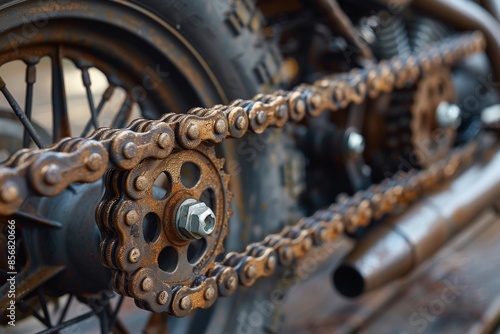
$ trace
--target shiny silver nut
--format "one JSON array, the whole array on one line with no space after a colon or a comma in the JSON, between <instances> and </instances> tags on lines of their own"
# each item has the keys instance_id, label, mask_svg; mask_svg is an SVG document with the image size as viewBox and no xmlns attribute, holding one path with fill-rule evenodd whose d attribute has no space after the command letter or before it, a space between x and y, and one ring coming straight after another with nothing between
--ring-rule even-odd
<instances>
[{"instance_id":1,"label":"shiny silver nut","mask_svg":"<svg viewBox=\"0 0 500 334\"><path fill-rule=\"evenodd\" d=\"M445 128L455 128L455 129L459 127L461 123L461 109L457 105L446 102L441 102L437 108L436 113L436 118L438 123L440 127Z\"/></svg>"},{"instance_id":2,"label":"shiny silver nut","mask_svg":"<svg viewBox=\"0 0 500 334\"><path fill-rule=\"evenodd\" d=\"M356 132L352 132L348 134L347 141L347 151L352 154L362 154L364 151L366 146L364 137L360 134Z\"/></svg>"},{"instance_id":3,"label":"shiny silver nut","mask_svg":"<svg viewBox=\"0 0 500 334\"><path fill-rule=\"evenodd\" d=\"M177 227L181 236L187 239L200 239L208 236L215 230L216 218L213 212L205 203L197 201L193 199L186 199L180 206L177 212L176 219Z\"/></svg>"}]
</instances>

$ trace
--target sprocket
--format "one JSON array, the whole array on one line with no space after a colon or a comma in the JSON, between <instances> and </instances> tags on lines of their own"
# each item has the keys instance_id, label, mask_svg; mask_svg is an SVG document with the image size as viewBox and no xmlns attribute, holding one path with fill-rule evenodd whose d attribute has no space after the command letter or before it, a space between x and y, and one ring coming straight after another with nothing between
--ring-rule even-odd
<instances>
[{"instance_id":1,"label":"sprocket","mask_svg":"<svg viewBox=\"0 0 500 334\"><path fill-rule=\"evenodd\" d=\"M228 220L231 213L229 205L232 196L228 189L229 176L223 172L224 160L216 157L213 148L202 146L196 149L175 151L166 159L146 159L131 171L112 171L108 173L106 181L106 193L98 208L97 221L102 234L101 253L102 262L113 270L114 274L113 284L116 291L134 298L140 307L157 312L169 311L169 305L173 290L185 286L196 286L197 279L206 275L209 270L213 268L216 257L224 251L223 242L228 232ZM179 233L176 223L176 213L181 203L187 199L193 199L205 203L215 213L216 221L214 231L206 237L200 239L188 240Z\"/></svg>"}]
</instances>

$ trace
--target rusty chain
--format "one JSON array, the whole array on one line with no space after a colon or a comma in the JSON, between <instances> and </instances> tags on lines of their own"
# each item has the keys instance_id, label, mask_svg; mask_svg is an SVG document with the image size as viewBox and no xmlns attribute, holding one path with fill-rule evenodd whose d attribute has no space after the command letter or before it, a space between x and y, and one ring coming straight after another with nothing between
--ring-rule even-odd
<instances>
[{"instance_id":1,"label":"rusty chain","mask_svg":"<svg viewBox=\"0 0 500 334\"><path fill-rule=\"evenodd\" d=\"M87 138L67 138L48 148L40 150L20 150L0 167L0 214L7 215L15 212L29 195L54 196L63 192L72 182L88 183L98 181L108 169L110 178L114 171L131 171L146 159L164 160L174 152L196 149L204 142L217 143L229 137L240 138L249 131L259 134L269 127L283 127L289 119L298 122L307 115L314 117L328 111L337 111L353 105L414 83L422 76L442 67L450 67L468 55L485 50L485 40L480 32L472 32L450 39L418 55L404 59L394 58L369 67L326 77L310 85L301 85L291 91L278 91L272 94L258 95L251 100L237 100L228 105L192 109L186 114L167 114L156 120L137 119L124 129L100 128ZM425 170L400 173L385 181L298 222L295 226L286 227L281 233L267 236L264 241L249 245L243 253L229 253L222 262L218 263L204 276L200 275L191 285L164 286L150 282L142 275L115 275L114 285L116 290L125 295L134 296L139 306L158 312L166 311L179 317L185 316L194 309L210 307L218 297L232 294L238 285L251 286L258 278L270 276L275 270L277 265L288 266L304 256L312 247L333 240L345 230L353 231L360 226L366 226L372 219L381 217L414 200L436 184L454 176L460 167L471 162L478 147L477 143L472 143L454 152L446 159L435 163Z\"/></svg>"}]
</instances>

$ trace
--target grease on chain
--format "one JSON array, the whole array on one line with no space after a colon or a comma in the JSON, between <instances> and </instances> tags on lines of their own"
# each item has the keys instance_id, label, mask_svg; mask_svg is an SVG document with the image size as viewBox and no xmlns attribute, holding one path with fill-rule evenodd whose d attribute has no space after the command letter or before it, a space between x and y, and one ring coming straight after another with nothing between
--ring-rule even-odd
<instances>
[{"instance_id":1,"label":"grease on chain","mask_svg":"<svg viewBox=\"0 0 500 334\"><path fill-rule=\"evenodd\" d=\"M329 76L311 85L301 85L291 91L278 91L269 95L259 95L250 100L238 100L226 106L220 105L210 108L198 108L190 110L187 114L167 114L157 120L136 119L125 129L100 128L87 138L67 139L44 150L20 150L0 167L0 183L2 187L0 194L0 214L10 215L20 208L24 199L29 195L50 196L58 195L73 182L93 182L103 176L107 169L130 170L145 158L164 159L176 148L191 149L200 145L203 141L218 143L228 137L240 138L248 131L259 133L270 127L282 127L290 119L300 122L306 115L317 116L326 111L337 111L351 104L358 104L366 100L416 82L419 77L441 67L450 67L466 56L485 50L485 41L481 32L471 32L445 41L417 55L404 59L396 58L362 69L355 69L348 73Z\"/></svg>"},{"instance_id":2,"label":"grease on chain","mask_svg":"<svg viewBox=\"0 0 500 334\"><path fill-rule=\"evenodd\" d=\"M218 143L228 137L240 138L249 131L259 133L270 127L282 127L289 119L300 121L306 116L317 116L326 111L335 111L405 86L416 82L420 76L441 67L449 67L468 55L484 50L485 42L482 34L475 32L450 39L424 53L405 59L396 58L370 67L324 78L312 85L302 85L291 91L279 91L269 95L259 95L251 100L237 100L227 106L221 105L206 109L200 108L191 110L186 114L167 114L158 120L137 119L124 129L98 129L88 138L66 139L44 150L22 150L11 157L0 169L0 214L7 215L16 211L28 195L53 196L59 194L73 182L93 182L102 177L107 169L131 170L146 158L165 159L173 150L192 149L204 142ZM210 307L219 296L228 296L236 290L238 285L251 286L258 278L272 275L277 265L288 266L306 255L311 248L336 239L344 230L353 231L415 200L437 184L454 176L460 167L471 163L478 148L478 143L471 143L453 152L448 158L435 163L425 170L400 173L385 181L299 221L295 226L287 227L280 233L267 236L264 241L249 245L243 253L230 253L219 263L189 286L171 286L163 282L148 280L143 277L155 277L154 273L143 273L139 270L130 276L115 272L113 282L115 289L124 295L134 295L138 306L157 312L167 311L176 316L185 316L194 309ZM130 252L129 258L132 263L140 255ZM114 261L110 252L102 252L110 256L109 263ZM152 300L151 291L155 293Z\"/></svg>"}]
</instances>

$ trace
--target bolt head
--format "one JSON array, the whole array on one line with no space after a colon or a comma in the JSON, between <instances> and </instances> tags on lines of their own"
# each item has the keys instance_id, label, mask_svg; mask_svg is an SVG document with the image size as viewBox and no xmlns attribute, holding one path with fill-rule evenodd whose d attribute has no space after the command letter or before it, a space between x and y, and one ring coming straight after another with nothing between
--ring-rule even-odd
<instances>
[{"instance_id":1,"label":"bolt head","mask_svg":"<svg viewBox=\"0 0 500 334\"><path fill-rule=\"evenodd\" d=\"M13 201L18 197L19 193L19 192L16 186L11 182L8 182L2 186L3 190L2 188L0 195L1 198L4 202L9 203Z\"/></svg>"},{"instance_id":2,"label":"bolt head","mask_svg":"<svg viewBox=\"0 0 500 334\"><path fill-rule=\"evenodd\" d=\"M139 215L136 210L131 210L127 212L125 216L125 221L128 226L132 226L133 225L139 221Z\"/></svg>"},{"instance_id":3,"label":"bolt head","mask_svg":"<svg viewBox=\"0 0 500 334\"><path fill-rule=\"evenodd\" d=\"M221 119L223 118L217 120L214 126L214 130L217 134L221 134L227 131L227 125L225 119Z\"/></svg>"},{"instance_id":4,"label":"bolt head","mask_svg":"<svg viewBox=\"0 0 500 334\"><path fill-rule=\"evenodd\" d=\"M87 168L91 171L95 171L99 169L99 166L102 162L102 158L100 154L96 153L93 153L87 158L86 163Z\"/></svg>"},{"instance_id":5,"label":"bolt head","mask_svg":"<svg viewBox=\"0 0 500 334\"><path fill-rule=\"evenodd\" d=\"M57 165L53 164L51 164L45 167L44 168L44 177L46 182L50 185L54 185L60 182L61 182L61 178L60 169Z\"/></svg>"},{"instance_id":6,"label":"bolt head","mask_svg":"<svg viewBox=\"0 0 500 334\"><path fill-rule=\"evenodd\" d=\"M164 290L160 292L159 292L157 296L157 300L158 304L163 305L167 303L169 296L168 292Z\"/></svg>"},{"instance_id":7,"label":"bolt head","mask_svg":"<svg viewBox=\"0 0 500 334\"><path fill-rule=\"evenodd\" d=\"M162 148L163 149L167 148L171 143L171 139L169 135L166 133L162 133L158 138L157 142L158 146Z\"/></svg>"},{"instance_id":8,"label":"bolt head","mask_svg":"<svg viewBox=\"0 0 500 334\"><path fill-rule=\"evenodd\" d=\"M357 132L352 132L348 134L347 141L347 149L348 153L354 154L358 155L363 153L366 147L365 140L363 136Z\"/></svg>"},{"instance_id":9,"label":"bolt head","mask_svg":"<svg viewBox=\"0 0 500 334\"><path fill-rule=\"evenodd\" d=\"M141 289L146 292L151 290L153 287L153 282L151 278L147 277L146 278L145 277L141 283Z\"/></svg>"},{"instance_id":10,"label":"bolt head","mask_svg":"<svg viewBox=\"0 0 500 334\"><path fill-rule=\"evenodd\" d=\"M136 189L139 191L142 191L146 189L147 187L147 178L143 176L138 176L135 180L134 184Z\"/></svg>"},{"instance_id":11,"label":"bolt head","mask_svg":"<svg viewBox=\"0 0 500 334\"><path fill-rule=\"evenodd\" d=\"M276 267L276 258L275 256L271 256L267 261L266 265L269 270L274 270Z\"/></svg>"},{"instance_id":12,"label":"bolt head","mask_svg":"<svg viewBox=\"0 0 500 334\"><path fill-rule=\"evenodd\" d=\"M440 126L444 128L455 128L455 129L459 127L461 123L461 109L457 105L446 102L441 102L436 111L436 115L437 121Z\"/></svg>"},{"instance_id":13,"label":"bolt head","mask_svg":"<svg viewBox=\"0 0 500 334\"><path fill-rule=\"evenodd\" d=\"M241 115L239 116L238 116L236 120L235 125L238 130L240 130L244 129L247 125L247 121L245 117L246 116Z\"/></svg>"},{"instance_id":14,"label":"bolt head","mask_svg":"<svg viewBox=\"0 0 500 334\"><path fill-rule=\"evenodd\" d=\"M207 288L204 294L204 296L205 300L209 301L213 299L215 295L215 289L211 286Z\"/></svg>"},{"instance_id":15,"label":"bolt head","mask_svg":"<svg viewBox=\"0 0 500 334\"><path fill-rule=\"evenodd\" d=\"M135 157L137 153L137 148L136 144L132 142L129 142L123 146L123 150L122 152L124 157L128 159L131 159Z\"/></svg>"},{"instance_id":16,"label":"bolt head","mask_svg":"<svg viewBox=\"0 0 500 334\"><path fill-rule=\"evenodd\" d=\"M182 310L187 310L191 309L192 305L192 304L191 300L189 296L186 296L182 298L179 305Z\"/></svg>"},{"instance_id":17,"label":"bolt head","mask_svg":"<svg viewBox=\"0 0 500 334\"><path fill-rule=\"evenodd\" d=\"M216 220L215 215L211 209L203 202L199 202L193 199L187 199L182 203L177 211L176 221L178 230L179 230L182 237L186 239L200 239L208 236L215 230L216 224Z\"/></svg>"},{"instance_id":18,"label":"bolt head","mask_svg":"<svg viewBox=\"0 0 500 334\"><path fill-rule=\"evenodd\" d=\"M130 252L129 253L128 258L131 263L136 263L138 262L141 255L140 250L136 248L132 248Z\"/></svg>"},{"instance_id":19,"label":"bolt head","mask_svg":"<svg viewBox=\"0 0 500 334\"><path fill-rule=\"evenodd\" d=\"M255 265L251 265L247 268L246 273L245 271L247 277L251 279L254 278L257 272Z\"/></svg>"},{"instance_id":20,"label":"bolt head","mask_svg":"<svg viewBox=\"0 0 500 334\"><path fill-rule=\"evenodd\" d=\"M257 119L257 123L261 125L265 123L267 119L267 116L265 112L263 111L259 111L257 114L256 121Z\"/></svg>"},{"instance_id":21,"label":"bolt head","mask_svg":"<svg viewBox=\"0 0 500 334\"><path fill-rule=\"evenodd\" d=\"M187 137L192 140L198 139L200 135L200 131L198 125L192 124L194 125L190 125L187 131Z\"/></svg>"},{"instance_id":22,"label":"bolt head","mask_svg":"<svg viewBox=\"0 0 500 334\"><path fill-rule=\"evenodd\" d=\"M237 284L236 278L233 276L232 276L226 281L225 285L228 290L233 290L236 286L236 282Z\"/></svg>"},{"instance_id":23,"label":"bolt head","mask_svg":"<svg viewBox=\"0 0 500 334\"><path fill-rule=\"evenodd\" d=\"M288 108L286 104L282 104L284 105L280 105L277 111L278 118L282 119L286 117L288 114Z\"/></svg>"}]
</instances>

